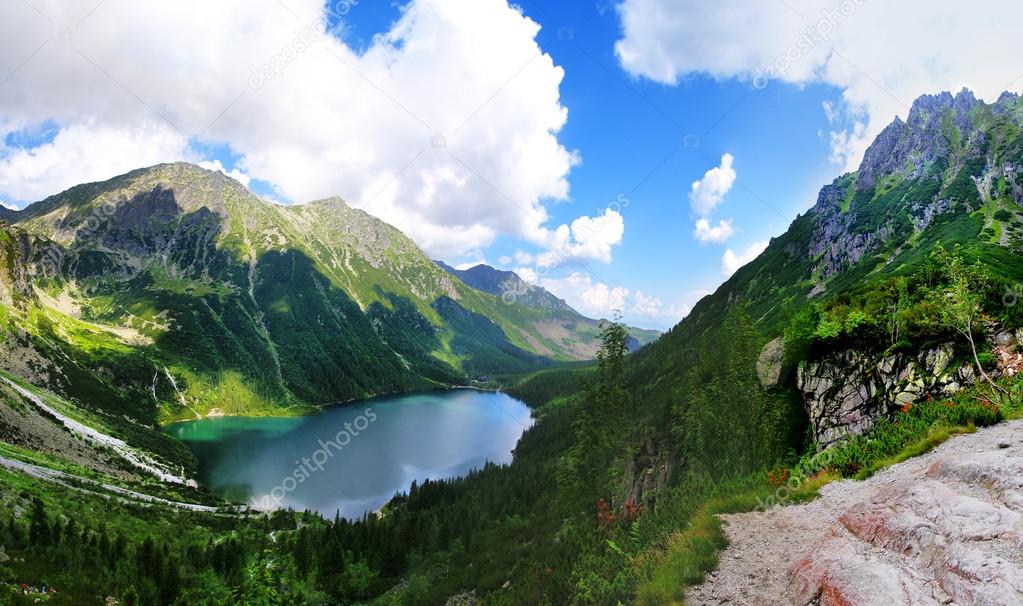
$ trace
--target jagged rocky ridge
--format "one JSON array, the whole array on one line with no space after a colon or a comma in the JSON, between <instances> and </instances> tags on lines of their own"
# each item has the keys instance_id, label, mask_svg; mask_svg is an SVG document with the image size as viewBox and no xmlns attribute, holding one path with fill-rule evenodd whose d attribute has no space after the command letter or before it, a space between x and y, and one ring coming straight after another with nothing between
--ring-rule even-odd
<instances>
[{"instance_id":1,"label":"jagged rocky ridge","mask_svg":"<svg viewBox=\"0 0 1023 606\"><path fill-rule=\"evenodd\" d=\"M795 219L785 233L774 239L759 257L736 272L716 292L697 303L689 317L640 357L653 361L664 348L686 351L686 344L719 329L728 311L739 305L750 315L765 343L757 369L761 385L768 390L793 390L802 396L816 438L827 444L844 433L863 431L903 402L933 397L967 381L959 372L968 358L957 354L953 368L936 370L927 360L937 361L944 357L931 351L942 343L928 343L913 351L902 350L893 357L885 351L888 344L863 344L814 354L797 377L796 360L787 360L780 338L794 315L814 302L824 304L866 285L917 272L940 244L948 249L960 244L999 279L1013 284L1023 281L1023 157L1023 103L1017 94L1003 93L994 104L978 100L967 89L955 94L922 95L913 105L905 121L896 118L869 147L858 170L841 176L822 188L814 207ZM989 340L1002 330L992 327Z\"/></svg>"},{"instance_id":2,"label":"jagged rocky ridge","mask_svg":"<svg viewBox=\"0 0 1023 606\"><path fill-rule=\"evenodd\" d=\"M978 101L969 90L956 94L923 95L913 105L905 122L897 118L868 149L859 170L823 188L812 211L808 254L813 285L805 295L812 298L850 286L849 275L862 279L889 269L897 270L910 260L915 250L941 241L954 242L965 225L965 236L975 237L1016 254L1020 253L1020 203L1023 199L1016 175L1023 164L1023 146L1020 139L1020 98L1007 92L991 105ZM868 431L879 417L926 398L947 396L975 380L972 363L957 361L951 342L913 354L846 349L804 362L797 371L796 384L805 401L814 439L824 447L844 436ZM1017 336L991 328L990 340L1001 339L1004 355L1016 356ZM1015 360L1002 359L994 374L1015 372ZM978 234L967 228L971 219L984 221ZM761 360L771 355L766 347Z\"/></svg>"}]
</instances>

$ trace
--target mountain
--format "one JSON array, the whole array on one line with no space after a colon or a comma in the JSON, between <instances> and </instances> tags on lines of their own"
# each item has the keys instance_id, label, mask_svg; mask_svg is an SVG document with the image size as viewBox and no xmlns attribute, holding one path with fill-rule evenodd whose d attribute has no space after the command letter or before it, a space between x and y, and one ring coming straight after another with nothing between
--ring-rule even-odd
<instances>
[{"instance_id":1,"label":"mountain","mask_svg":"<svg viewBox=\"0 0 1023 606\"><path fill-rule=\"evenodd\" d=\"M458 270L441 261L435 261L437 265L469 286L479 290L499 297L507 303L513 303L550 312L553 318L561 318L569 327L579 322L599 329L600 321L583 316L566 302L540 286L530 284L523 280L513 271L500 270L485 264L479 264L466 270ZM660 331L630 327L629 351L635 351L659 337Z\"/></svg>"},{"instance_id":2,"label":"mountain","mask_svg":"<svg viewBox=\"0 0 1023 606\"><path fill-rule=\"evenodd\" d=\"M663 449L671 445L672 457L712 473L746 471L802 448L809 429L811 443L825 445L838 436L863 433L907 404L947 396L977 373L967 344L941 315L950 278L939 251L954 252L985 278L975 283L983 320L975 327L978 348L993 360L997 335L1023 325L1019 306L1004 304L1006 293L1018 292L1023 271L1023 101L1010 92L987 104L966 91L923 96L915 101L905 121L896 118L869 147L858 170L844 175L822 188L814 206L771 242L764 252L695 305L689 316L654 343L637 353L631 364L639 409L659 412L649 422L674 430L656 432ZM987 371L997 376L1008 368L992 365Z\"/></svg>"},{"instance_id":3,"label":"mountain","mask_svg":"<svg viewBox=\"0 0 1023 606\"><path fill-rule=\"evenodd\" d=\"M151 603L220 601L321 603L680 604L686 588L708 577L726 540L718 514L767 509L814 498L823 484L838 478L866 477L888 464L925 451L946 437L1023 414L1019 372L1023 371L1023 306L1018 305L1023 274L1023 103L1012 93L986 104L965 92L923 96L872 143L859 169L823 186L815 205L666 334L627 357L625 327L610 325L600 362L544 366L546 359L572 357L551 310L506 302L445 272L394 230L334 199L287 209L264 202L225 177L184 165L155 166L105 183L80 186L15 214L0 232L0 499L18 512L0 525L0 543L11 546L13 566L0 569L0 592L29 575L58 579L84 603L110 592ZM204 499L124 465L132 453L119 444L66 453L79 439L70 433L38 447L64 417L94 421L107 434L157 454L167 475L196 468L178 443L131 420L185 418L189 409L286 413L284 406L459 380L508 368L527 369L510 389L535 404L535 423L521 436L511 465L487 465L463 478L414 484L377 514L355 523L284 511L268 517L195 509L176 514L160 503L125 507L81 493L95 473L134 475L171 501ZM483 268L467 279L490 287L510 278ZM138 504L137 485L117 486L116 498ZM1011 394L1006 398L980 381L981 370ZM55 575L70 563L88 579ZM231 408L233 398L255 403L263 408Z\"/></svg>"},{"instance_id":4,"label":"mountain","mask_svg":"<svg viewBox=\"0 0 1023 606\"><path fill-rule=\"evenodd\" d=\"M441 268L460 279L466 284L481 291L500 296L507 300L531 307L561 312L578 313L563 300L557 297L542 287L529 284L523 280L513 271L499 270L485 264L479 264L466 270L458 270L440 261L435 261Z\"/></svg>"},{"instance_id":5,"label":"mountain","mask_svg":"<svg viewBox=\"0 0 1023 606\"><path fill-rule=\"evenodd\" d=\"M26 306L5 315L7 323L21 338L4 340L0 369L18 373L43 387L149 420L183 418L209 412L250 413L342 401L378 394L463 383L477 376L529 371L557 362L593 358L599 326L557 311L508 302L452 278L399 231L336 198L287 207L272 204L220 173L180 162L137 170L103 182L77 186L7 215L6 239L18 242L16 260ZM138 410L140 401L159 405L153 410ZM27 367L14 361L31 358Z\"/></svg>"}]
</instances>

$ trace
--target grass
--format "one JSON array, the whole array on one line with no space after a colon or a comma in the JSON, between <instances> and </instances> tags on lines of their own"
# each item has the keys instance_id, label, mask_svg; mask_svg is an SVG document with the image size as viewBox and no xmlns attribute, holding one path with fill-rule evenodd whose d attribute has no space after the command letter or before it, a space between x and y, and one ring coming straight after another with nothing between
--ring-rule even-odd
<instances>
[{"instance_id":1,"label":"grass","mask_svg":"<svg viewBox=\"0 0 1023 606\"><path fill-rule=\"evenodd\" d=\"M643 605L683 605L685 589L703 582L707 573L717 568L719 552L729 546L719 516L811 501L817 498L822 487L844 477L863 480L883 469L927 453L953 436L976 432L976 425L990 425L1019 415L1015 407L1000 408L975 397L984 388L972 388L945 402L930 401L903 409L892 419L882 419L869 434L851 438L826 451L828 456L810 453L790 468L776 470L767 475L778 488L773 488L770 482L736 483L734 493L707 499L689 519L686 527L670 535L657 557L657 562L637 591L637 603Z\"/></svg>"},{"instance_id":2,"label":"grass","mask_svg":"<svg viewBox=\"0 0 1023 606\"><path fill-rule=\"evenodd\" d=\"M929 452L952 436L972 433L976 433L976 428L972 423L965 426L944 426L934 427L922 438L907 445L896 454L876 461L856 473L855 479L860 480L866 479L883 469Z\"/></svg>"},{"instance_id":3,"label":"grass","mask_svg":"<svg viewBox=\"0 0 1023 606\"><path fill-rule=\"evenodd\" d=\"M706 573L715 569L719 560L719 552L728 546L728 540L723 531L719 515L751 511L771 493L766 486L759 491L746 492L729 496L715 498L709 501L694 514L686 529L670 537L667 546L667 554L646 583L641 586L637 595L637 603L641 605L682 605L685 588L703 583Z\"/></svg>"}]
</instances>

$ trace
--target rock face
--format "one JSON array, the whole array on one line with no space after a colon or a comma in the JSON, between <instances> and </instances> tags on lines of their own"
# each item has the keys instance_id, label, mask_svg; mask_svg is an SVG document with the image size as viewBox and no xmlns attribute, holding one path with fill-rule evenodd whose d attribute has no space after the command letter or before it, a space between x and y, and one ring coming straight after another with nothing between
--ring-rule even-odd
<instances>
[{"instance_id":1,"label":"rock face","mask_svg":"<svg viewBox=\"0 0 1023 606\"><path fill-rule=\"evenodd\" d=\"M981 203L998 195L992 195L993 184L1002 180L1006 192L1018 203L1021 190L1016 181L1020 168L1018 156L996 158L987 153L990 145L984 121L977 118L982 114L993 119L1011 117L1018 102L1018 95L1006 92L994 104L986 104L964 89L955 95L948 92L921 96L913 104L906 121L897 118L879 134L867 150L857 172L848 174L822 188L812 212L817 217L807 256L814 260L811 274L821 281L817 286L824 288L823 282L877 253L887 245L904 241L915 230L922 231L941 215L973 210ZM963 169L970 173L972 193L950 192L946 187L946 178L934 172L937 165L944 165L948 175L956 175ZM898 204L905 212L905 219L893 206L879 211L872 210L871 198L896 189L901 184L914 185L901 192Z\"/></svg>"},{"instance_id":2,"label":"rock face","mask_svg":"<svg viewBox=\"0 0 1023 606\"><path fill-rule=\"evenodd\" d=\"M1023 421L1012 421L951 439L927 454L885 469L864 481L842 480L823 487L819 499L805 504L764 508L754 512L723 516L729 547L720 554L719 568L708 575L704 583L688 590L684 599L687 606L735 605L752 606L898 606L911 605L1002 606L1023 605L1023 554L1019 551L1023 522ZM785 497L780 491L776 500L784 505Z\"/></svg>"},{"instance_id":3,"label":"rock face","mask_svg":"<svg viewBox=\"0 0 1023 606\"><path fill-rule=\"evenodd\" d=\"M759 355L756 366L756 370L759 382L763 387L768 389L780 386L784 379L784 364L785 350L783 337L777 337L766 344Z\"/></svg>"},{"instance_id":4,"label":"rock face","mask_svg":"<svg viewBox=\"0 0 1023 606\"><path fill-rule=\"evenodd\" d=\"M30 247L29 238L22 234L15 233L6 222L0 219L0 304L11 306L19 305L26 299L30 298L32 293L25 262Z\"/></svg>"},{"instance_id":5,"label":"rock face","mask_svg":"<svg viewBox=\"0 0 1023 606\"><path fill-rule=\"evenodd\" d=\"M819 599L820 606L891 604L924 605L948 604L975 605L1004 605L1023 604L1023 569L1019 566L1017 546L1023 508L1018 487L1023 484L1023 459L987 452L966 462L942 458L931 465L926 478L893 483L868 500L856 504L838 518L841 526L829 529L822 539L790 569L792 603L805 606ZM990 493L982 490L994 483L1004 488ZM979 487L982 498L971 496Z\"/></svg>"},{"instance_id":6,"label":"rock face","mask_svg":"<svg viewBox=\"0 0 1023 606\"><path fill-rule=\"evenodd\" d=\"M816 442L822 446L828 446L847 435L862 433L872 428L880 416L891 413L897 408L932 397L951 394L975 379L971 365L951 366L954 351L949 343L923 352L916 356L896 354L878 359L856 350L843 350L820 359L800 364L797 375L797 385L803 396Z\"/></svg>"}]
</instances>

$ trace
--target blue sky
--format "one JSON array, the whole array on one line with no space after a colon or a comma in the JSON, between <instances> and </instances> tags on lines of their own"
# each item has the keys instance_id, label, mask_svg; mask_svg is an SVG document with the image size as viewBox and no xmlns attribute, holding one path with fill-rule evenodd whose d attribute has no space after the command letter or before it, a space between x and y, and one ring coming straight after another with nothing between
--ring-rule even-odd
<instances>
[{"instance_id":1,"label":"blue sky","mask_svg":"<svg viewBox=\"0 0 1023 606\"><path fill-rule=\"evenodd\" d=\"M633 324L665 329L677 322L694 303L809 208L821 186L856 166L873 137L922 94L970 87L984 100L1021 87L1023 42L1012 25L1023 19L1023 4L1008 0L983 0L987 10L963 12L956 1L771 0L558 0L329 0L183 0L173 3L95 3L88 0L35 0L0 6L0 203L19 207L82 182L106 179L141 166L183 159L226 172L273 201L290 204L336 195L400 228L432 256L458 266L482 261L511 270L554 292L588 315L605 317L619 308ZM976 44L958 44L961 31L987 31Z\"/></svg>"},{"instance_id":2,"label":"blue sky","mask_svg":"<svg viewBox=\"0 0 1023 606\"><path fill-rule=\"evenodd\" d=\"M553 223L568 223L581 214L593 215L623 194L630 202L621 212L626 228L609 264L595 261L569 263L549 271L547 285L590 313L602 311L581 302L573 288L555 282L573 273L582 271L595 281L660 299L663 305L683 311L724 280L720 261L728 248L737 253L782 233L794 217L812 204L820 187L843 171L829 160L831 151L826 133L831 129L822 102L840 103L841 91L831 86L776 83L758 91L751 82L694 75L675 87L632 76L622 69L614 53L614 44L621 36L621 22L613 7L584 0L558 2L520 1L523 13L542 26L536 41L566 73L560 87L562 105L568 108L568 121L557 137L566 147L578 151L582 161L570 172L571 200L549 205ZM716 210L717 219L732 219L737 233L725 243L700 243L692 237L695 219L688 200L691 184L719 163L725 152L735 156L736 181ZM396 3L363 2L351 8L345 40L362 46L375 33L383 32L401 13ZM481 252L446 259L458 265L480 260L512 270L520 263L499 263L524 247L518 239L505 236ZM647 327L667 329L677 317L641 313L627 296L624 308L628 321Z\"/></svg>"}]
</instances>

